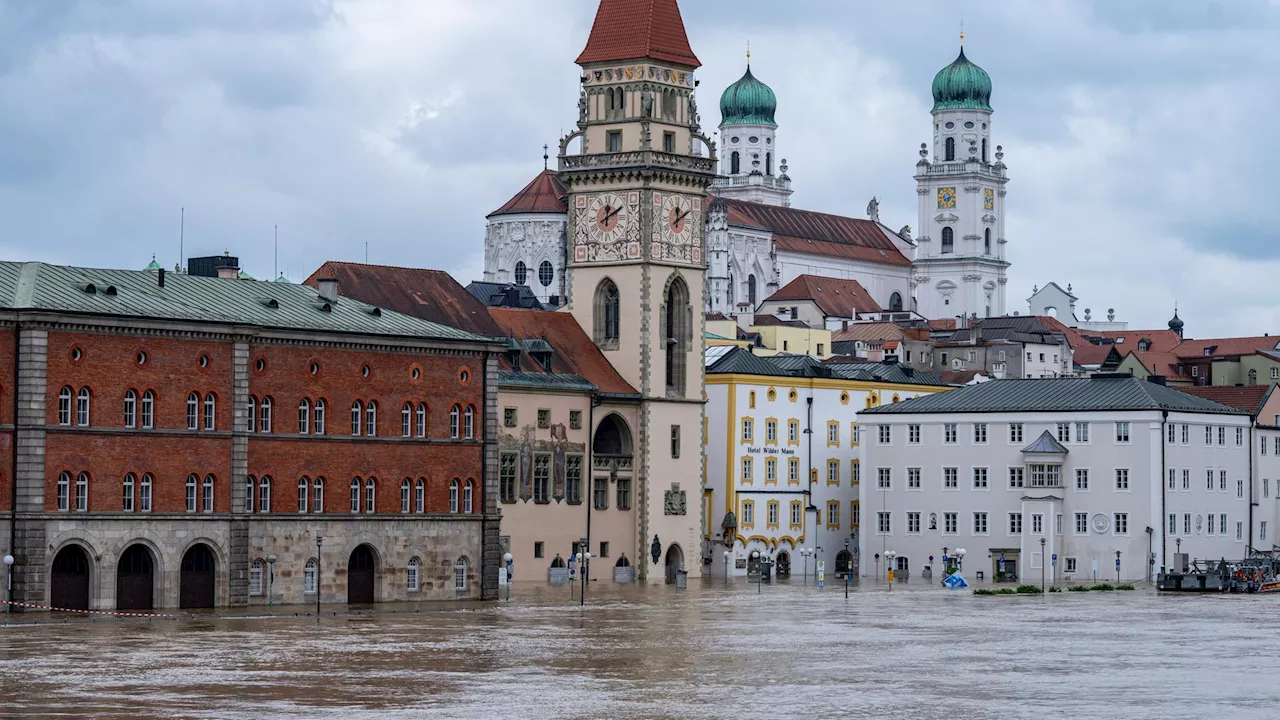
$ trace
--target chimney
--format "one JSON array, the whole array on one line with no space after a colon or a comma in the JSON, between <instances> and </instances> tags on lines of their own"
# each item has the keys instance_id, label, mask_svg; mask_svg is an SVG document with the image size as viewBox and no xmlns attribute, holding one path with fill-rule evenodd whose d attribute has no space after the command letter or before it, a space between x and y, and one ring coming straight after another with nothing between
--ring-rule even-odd
<instances>
[{"instance_id":1,"label":"chimney","mask_svg":"<svg viewBox=\"0 0 1280 720\"><path fill-rule=\"evenodd\" d=\"M505 307L514 308L521 308L521 294L519 288L513 285L507 285L503 291L503 302Z\"/></svg>"},{"instance_id":2,"label":"chimney","mask_svg":"<svg viewBox=\"0 0 1280 720\"><path fill-rule=\"evenodd\" d=\"M317 279L318 292L320 297L329 302L336 302L338 295L338 282L337 278L331 276Z\"/></svg>"},{"instance_id":3,"label":"chimney","mask_svg":"<svg viewBox=\"0 0 1280 720\"><path fill-rule=\"evenodd\" d=\"M165 269L162 267L159 268L157 276L158 280L158 287L163 288L165 285L165 279L166 273Z\"/></svg>"},{"instance_id":4,"label":"chimney","mask_svg":"<svg viewBox=\"0 0 1280 720\"><path fill-rule=\"evenodd\" d=\"M239 268L233 265L229 265L227 266L219 266L217 269L217 277L221 279L237 279L239 276Z\"/></svg>"},{"instance_id":5,"label":"chimney","mask_svg":"<svg viewBox=\"0 0 1280 720\"><path fill-rule=\"evenodd\" d=\"M735 317L739 328L747 332L754 323L754 314L753 309L750 303L744 302L737 305L737 312Z\"/></svg>"}]
</instances>

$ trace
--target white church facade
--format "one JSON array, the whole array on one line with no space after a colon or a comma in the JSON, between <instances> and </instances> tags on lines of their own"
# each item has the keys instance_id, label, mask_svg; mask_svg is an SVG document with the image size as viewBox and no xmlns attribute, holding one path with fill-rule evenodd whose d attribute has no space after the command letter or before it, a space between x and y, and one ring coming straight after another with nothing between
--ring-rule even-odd
<instances>
[{"instance_id":1,"label":"white church facade","mask_svg":"<svg viewBox=\"0 0 1280 720\"><path fill-rule=\"evenodd\" d=\"M915 170L919 207L916 238L909 225L896 231L880 221L878 201L873 198L863 219L795 208L787 160L780 155L776 95L750 69L721 95L717 176L711 189L713 197L706 210L704 311L730 315L754 311L776 291L802 274L857 281L883 310L913 312L927 319L979 318L1006 315L1007 270L1005 224L1006 170L1003 149L992 142L989 74L966 58L963 48L955 61L938 72L933 82L933 148L923 143ZM485 281L526 285L545 303L557 305L564 302L568 212L563 184L554 171L546 170L488 219L485 248Z\"/></svg>"}]
</instances>

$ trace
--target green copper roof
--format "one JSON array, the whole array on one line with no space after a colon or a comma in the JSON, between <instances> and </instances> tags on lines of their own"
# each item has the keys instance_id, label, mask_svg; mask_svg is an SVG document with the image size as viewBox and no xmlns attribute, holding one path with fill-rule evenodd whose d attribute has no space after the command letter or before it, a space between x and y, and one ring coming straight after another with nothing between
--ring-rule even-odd
<instances>
[{"instance_id":1,"label":"green copper roof","mask_svg":"<svg viewBox=\"0 0 1280 720\"><path fill-rule=\"evenodd\" d=\"M765 84L754 77L748 65L744 76L725 90L719 103L722 116L722 125L758 124L776 127L775 116L777 105L775 93Z\"/></svg>"},{"instance_id":2,"label":"green copper roof","mask_svg":"<svg viewBox=\"0 0 1280 720\"><path fill-rule=\"evenodd\" d=\"M991 111L989 103L992 90L991 79L985 70L968 60L962 47L960 53L956 60L938 72L933 81L932 91L935 104L932 111L963 109Z\"/></svg>"},{"instance_id":3,"label":"green copper roof","mask_svg":"<svg viewBox=\"0 0 1280 720\"><path fill-rule=\"evenodd\" d=\"M148 265L143 269L150 271L156 271L162 268L161 267L156 260L154 254L152 259Z\"/></svg>"}]
</instances>

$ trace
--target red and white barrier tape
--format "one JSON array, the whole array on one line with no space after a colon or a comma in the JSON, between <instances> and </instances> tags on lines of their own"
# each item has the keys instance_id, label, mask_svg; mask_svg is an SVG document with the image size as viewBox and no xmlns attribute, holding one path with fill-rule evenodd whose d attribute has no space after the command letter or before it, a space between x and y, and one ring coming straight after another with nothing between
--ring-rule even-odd
<instances>
[{"instance_id":1,"label":"red and white barrier tape","mask_svg":"<svg viewBox=\"0 0 1280 720\"><path fill-rule=\"evenodd\" d=\"M59 612L66 612L90 615L101 615L121 617L166 618L176 618L181 616L152 613L137 613L113 611L89 610L62 608L12 601L0 601L14 607Z\"/></svg>"}]
</instances>

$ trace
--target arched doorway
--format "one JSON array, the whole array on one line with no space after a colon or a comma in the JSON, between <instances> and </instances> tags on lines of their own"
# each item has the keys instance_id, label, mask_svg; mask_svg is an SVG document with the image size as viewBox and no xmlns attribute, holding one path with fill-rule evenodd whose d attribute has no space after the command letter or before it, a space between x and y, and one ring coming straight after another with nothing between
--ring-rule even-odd
<instances>
[{"instance_id":1,"label":"arched doorway","mask_svg":"<svg viewBox=\"0 0 1280 720\"><path fill-rule=\"evenodd\" d=\"M349 558L348 569L348 604L371 604L375 602L375 574L377 562L373 550L366 544L362 544L353 550Z\"/></svg>"},{"instance_id":2,"label":"arched doorway","mask_svg":"<svg viewBox=\"0 0 1280 720\"><path fill-rule=\"evenodd\" d=\"M215 606L215 588L216 562L213 552L206 544L198 543L190 548L181 560L179 608L211 608Z\"/></svg>"},{"instance_id":3,"label":"arched doorway","mask_svg":"<svg viewBox=\"0 0 1280 720\"><path fill-rule=\"evenodd\" d=\"M846 574L851 573L852 555L848 550L842 550L836 555L835 566L836 578L844 578Z\"/></svg>"},{"instance_id":4,"label":"arched doorway","mask_svg":"<svg viewBox=\"0 0 1280 720\"><path fill-rule=\"evenodd\" d=\"M779 578L789 578L791 573L790 556L788 552L783 551L778 554L776 561L776 576Z\"/></svg>"},{"instance_id":5,"label":"arched doorway","mask_svg":"<svg viewBox=\"0 0 1280 720\"><path fill-rule=\"evenodd\" d=\"M53 561L50 582L50 605L55 608L63 608L73 610L89 610L90 565L88 555L80 545L68 545L58 552Z\"/></svg>"},{"instance_id":6,"label":"arched doorway","mask_svg":"<svg viewBox=\"0 0 1280 720\"><path fill-rule=\"evenodd\" d=\"M117 610L153 610L154 562L150 552L144 545L134 544L127 548L119 560L117 571Z\"/></svg>"},{"instance_id":7,"label":"arched doorway","mask_svg":"<svg viewBox=\"0 0 1280 720\"><path fill-rule=\"evenodd\" d=\"M673 544L667 548L665 563L665 580L668 584L672 584L676 582L677 571L683 569L684 565L682 550L679 545Z\"/></svg>"}]
</instances>

